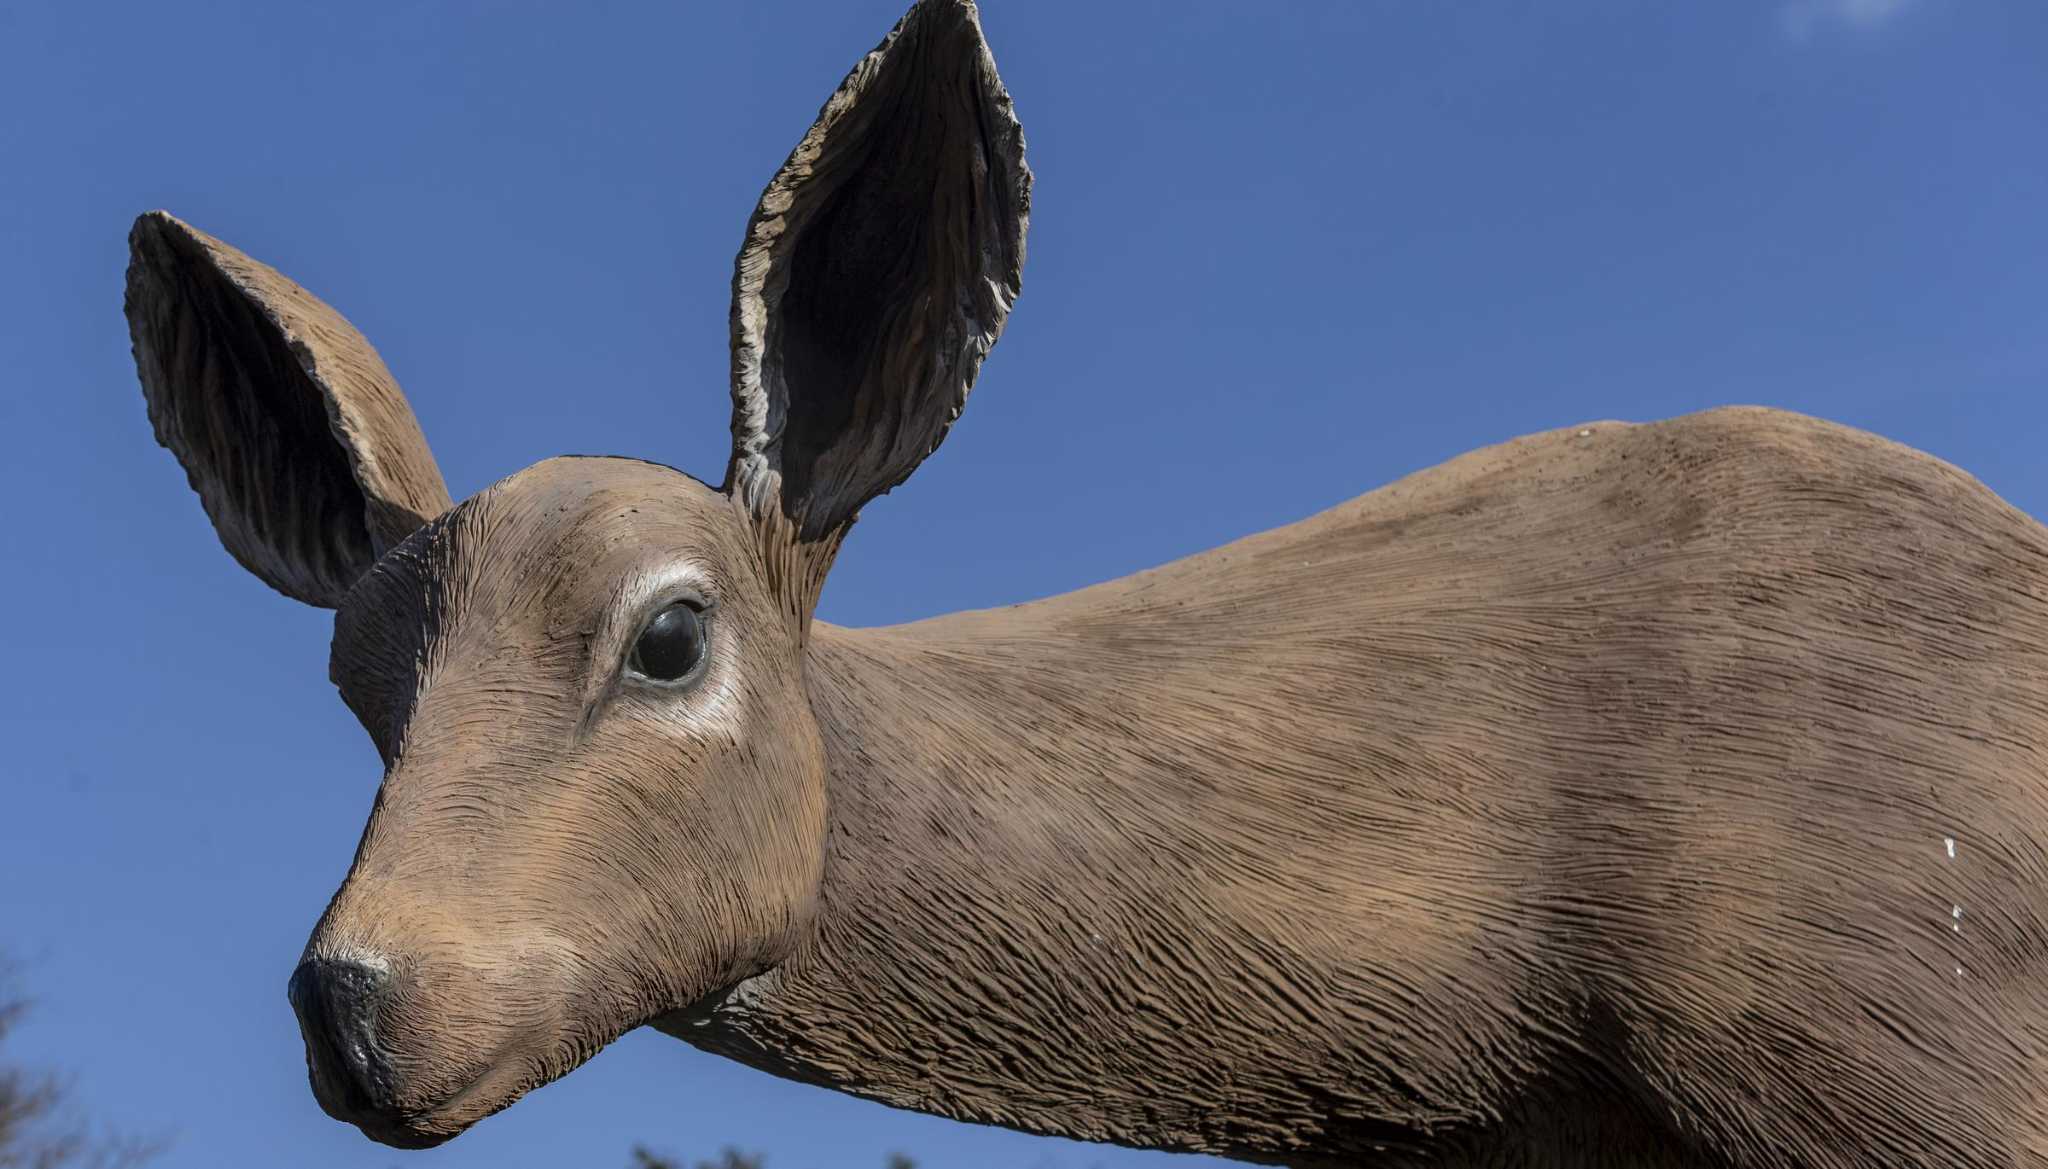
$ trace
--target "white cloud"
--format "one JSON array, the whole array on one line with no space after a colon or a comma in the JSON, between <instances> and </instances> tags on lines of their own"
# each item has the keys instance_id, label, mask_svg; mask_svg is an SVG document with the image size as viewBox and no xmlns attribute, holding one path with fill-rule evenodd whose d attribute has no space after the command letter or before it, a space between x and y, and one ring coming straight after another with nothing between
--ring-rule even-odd
<instances>
[{"instance_id":1,"label":"white cloud","mask_svg":"<svg viewBox=\"0 0 2048 1169\"><path fill-rule=\"evenodd\" d=\"M1858 30L1871 30L1889 23L1914 4L1918 0L1789 0L1779 11L1781 27L1786 36L1796 41L1804 41L1829 25Z\"/></svg>"}]
</instances>

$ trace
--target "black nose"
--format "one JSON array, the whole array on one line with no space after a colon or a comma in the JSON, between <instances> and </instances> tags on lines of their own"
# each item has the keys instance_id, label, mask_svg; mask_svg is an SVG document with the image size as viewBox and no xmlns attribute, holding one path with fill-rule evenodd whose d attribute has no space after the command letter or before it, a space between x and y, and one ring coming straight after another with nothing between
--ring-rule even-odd
<instances>
[{"instance_id":1,"label":"black nose","mask_svg":"<svg viewBox=\"0 0 2048 1169\"><path fill-rule=\"evenodd\" d=\"M301 963L288 981L288 996L300 1023L315 1093L324 1108L337 1118L357 1122L391 1110L394 1096L391 1068L377 1037L377 1023L389 991L388 970L360 961L314 958Z\"/></svg>"}]
</instances>

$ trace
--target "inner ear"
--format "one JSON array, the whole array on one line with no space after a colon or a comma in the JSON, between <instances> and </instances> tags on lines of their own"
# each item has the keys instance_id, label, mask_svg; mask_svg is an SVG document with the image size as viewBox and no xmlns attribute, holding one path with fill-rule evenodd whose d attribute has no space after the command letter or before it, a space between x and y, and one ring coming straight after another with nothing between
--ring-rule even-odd
<instances>
[{"instance_id":1,"label":"inner ear","mask_svg":"<svg viewBox=\"0 0 2048 1169\"><path fill-rule=\"evenodd\" d=\"M242 476L247 484L209 492L199 485L203 471L188 472L214 524L242 524L252 535L231 549L246 567L261 574L294 571L322 581L347 582L357 577L379 554L366 519L371 510L346 458L325 456L335 446L324 394L302 365L289 340L238 286L213 275L202 245L190 237L178 241L166 231L165 247L185 247L183 263L163 265L174 288L151 299L154 327L143 329L136 347L160 350L151 383L185 391L190 398L174 402L171 391L150 396L150 416L165 444L221 477ZM291 474L279 473L289 461Z\"/></svg>"},{"instance_id":2,"label":"inner ear","mask_svg":"<svg viewBox=\"0 0 2048 1169\"><path fill-rule=\"evenodd\" d=\"M927 231L925 200L904 182L901 170L869 167L863 161L825 207L807 224L790 257L788 285L777 332L788 403L781 427L783 487L786 498L806 499L813 494L813 480L831 446L853 426L863 384L871 377L892 310L899 316L903 308L872 292L860 295L858 288L887 289L920 285L918 248L910 243ZM885 396L871 410L885 417L860 419L863 425L900 420L901 407Z\"/></svg>"}]
</instances>

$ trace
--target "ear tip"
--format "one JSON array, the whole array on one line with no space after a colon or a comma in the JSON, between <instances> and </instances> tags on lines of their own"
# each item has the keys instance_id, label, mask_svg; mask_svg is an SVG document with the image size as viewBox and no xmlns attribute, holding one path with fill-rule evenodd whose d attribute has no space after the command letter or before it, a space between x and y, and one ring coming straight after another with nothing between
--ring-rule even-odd
<instances>
[{"instance_id":1,"label":"ear tip","mask_svg":"<svg viewBox=\"0 0 2048 1169\"><path fill-rule=\"evenodd\" d=\"M987 51L986 39L981 26L978 5L972 0L919 0L907 15L906 22L921 26L921 31L930 34L958 36L983 52Z\"/></svg>"},{"instance_id":2,"label":"ear tip","mask_svg":"<svg viewBox=\"0 0 2048 1169\"><path fill-rule=\"evenodd\" d=\"M211 241L206 235L165 210L155 209L143 213L136 218L129 234L131 260L138 265L150 259L164 257L166 248L175 248L187 252L193 248L206 248Z\"/></svg>"},{"instance_id":3,"label":"ear tip","mask_svg":"<svg viewBox=\"0 0 2048 1169\"><path fill-rule=\"evenodd\" d=\"M884 47L906 32L934 52L937 60L963 57L973 64L968 75L975 78L1000 125L1007 128L1015 146L1013 163L1021 163L1021 132L1012 99L999 73L994 53L982 26L976 0L917 0Z\"/></svg>"},{"instance_id":4,"label":"ear tip","mask_svg":"<svg viewBox=\"0 0 2048 1169\"><path fill-rule=\"evenodd\" d=\"M131 336L139 340L143 324L142 313L149 300L163 264L162 256L180 224L167 212L159 209L146 212L136 218L128 235L129 262L126 269L123 307L130 324Z\"/></svg>"},{"instance_id":5,"label":"ear tip","mask_svg":"<svg viewBox=\"0 0 2048 1169\"><path fill-rule=\"evenodd\" d=\"M150 238L173 234L185 234L191 232L189 227L165 209L152 209L143 213L136 218L130 232L131 243Z\"/></svg>"}]
</instances>

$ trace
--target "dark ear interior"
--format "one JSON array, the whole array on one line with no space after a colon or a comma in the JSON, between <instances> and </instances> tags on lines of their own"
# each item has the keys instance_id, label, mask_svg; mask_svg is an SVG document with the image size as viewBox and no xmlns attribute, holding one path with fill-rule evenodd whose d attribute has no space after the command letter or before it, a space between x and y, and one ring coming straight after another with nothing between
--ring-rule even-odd
<instances>
[{"instance_id":1,"label":"dark ear interior","mask_svg":"<svg viewBox=\"0 0 2048 1169\"><path fill-rule=\"evenodd\" d=\"M281 592L312 604L333 607L382 552L449 506L447 491L407 401L373 349L339 314L288 279L165 213L141 216L132 231L125 303L138 371L157 439L178 457L224 544L240 563Z\"/></svg>"},{"instance_id":2,"label":"dark ear interior","mask_svg":"<svg viewBox=\"0 0 2048 1169\"><path fill-rule=\"evenodd\" d=\"M974 5L963 0L922 0L844 82L761 199L737 264L733 313L735 449L728 485L758 508L779 507L806 540L820 540L850 522L861 504L899 483L936 447L959 412L1020 288L1030 186L1021 130L983 38Z\"/></svg>"}]
</instances>

